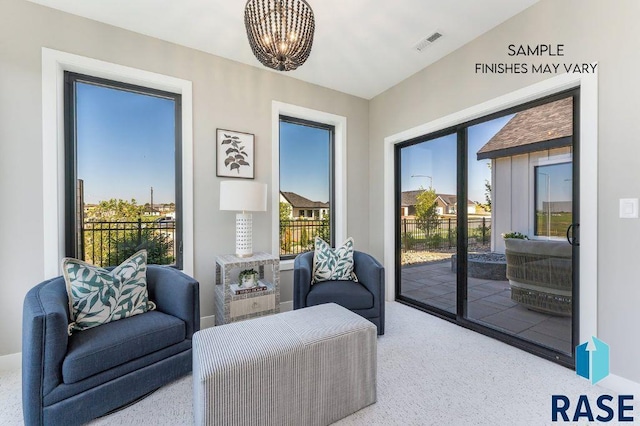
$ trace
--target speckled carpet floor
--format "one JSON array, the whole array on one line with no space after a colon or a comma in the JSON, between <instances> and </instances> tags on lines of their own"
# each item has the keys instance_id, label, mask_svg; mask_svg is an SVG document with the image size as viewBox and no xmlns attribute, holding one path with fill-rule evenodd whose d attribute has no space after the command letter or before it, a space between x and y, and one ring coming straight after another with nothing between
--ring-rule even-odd
<instances>
[{"instance_id":1,"label":"speckled carpet floor","mask_svg":"<svg viewBox=\"0 0 640 426\"><path fill-rule=\"evenodd\" d=\"M587 394L592 402L601 394L610 392L579 377L572 371L482 335L470 331L398 303L386 303L386 334L378 339L378 402L338 422L340 426L355 425L540 425L551 424L551 394L565 394L575 401L580 394ZM134 405L106 417L92 421L90 425L193 425L192 404L192 384L189 376L164 387ZM0 425L22 425L20 371L5 371L0 373Z\"/></svg>"}]
</instances>

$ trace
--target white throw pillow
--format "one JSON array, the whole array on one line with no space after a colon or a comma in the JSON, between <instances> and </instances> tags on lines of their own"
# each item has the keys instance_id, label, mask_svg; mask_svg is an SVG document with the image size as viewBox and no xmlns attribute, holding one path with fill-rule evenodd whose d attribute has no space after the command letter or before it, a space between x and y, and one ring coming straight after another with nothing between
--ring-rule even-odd
<instances>
[{"instance_id":1,"label":"white throw pillow","mask_svg":"<svg viewBox=\"0 0 640 426\"><path fill-rule=\"evenodd\" d=\"M146 268L147 254L146 250L140 250L111 271L98 267L77 259L69 258L64 258L62 262L62 268L66 284L69 301L69 309L72 322L68 329L69 335L76 330L84 330L113 321L139 314L155 309L155 303L148 301L148 295L146 277Z\"/></svg>"},{"instance_id":2,"label":"white throw pillow","mask_svg":"<svg viewBox=\"0 0 640 426\"><path fill-rule=\"evenodd\" d=\"M341 246L334 249L327 243L317 236L314 243L315 248L313 260L313 275L312 284L323 281L342 280L352 280L357 282L358 280L354 272L353 247L353 238L348 238Z\"/></svg>"}]
</instances>

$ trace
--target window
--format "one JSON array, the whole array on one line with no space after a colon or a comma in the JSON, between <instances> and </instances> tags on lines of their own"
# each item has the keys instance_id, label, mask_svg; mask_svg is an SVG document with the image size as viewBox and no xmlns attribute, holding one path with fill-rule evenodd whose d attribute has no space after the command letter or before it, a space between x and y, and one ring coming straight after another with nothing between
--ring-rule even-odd
<instances>
[{"instance_id":1,"label":"window","mask_svg":"<svg viewBox=\"0 0 640 426\"><path fill-rule=\"evenodd\" d=\"M65 72L65 124L66 198L65 209L66 255L80 258L101 266L116 265L139 249L147 248L149 263L182 265L182 246L181 99L180 95L69 72Z\"/></svg>"},{"instance_id":2,"label":"window","mask_svg":"<svg viewBox=\"0 0 640 426\"><path fill-rule=\"evenodd\" d=\"M534 203L535 207L534 236L553 238L564 238L567 230L572 222L572 177L573 173L571 161L554 164L534 166L534 183L535 187L534 194L535 199Z\"/></svg>"},{"instance_id":3,"label":"window","mask_svg":"<svg viewBox=\"0 0 640 426\"><path fill-rule=\"evenodd\" d=\"M279 119L279 180L280 192L294 210L300 207L298 219L304 220L289 219L288 206L286 202L280 201L281 212L279 223L280 232L279 251L282 259L292 258L296 255L313 249L313 241L317 235L333 245L334 241L334 189L333 185L334 141L335 126L281 115ZM315 206L315 210L301 207L310 205ZM320 210L327 212L320 217Z\"/></svg>"}]
</instances>

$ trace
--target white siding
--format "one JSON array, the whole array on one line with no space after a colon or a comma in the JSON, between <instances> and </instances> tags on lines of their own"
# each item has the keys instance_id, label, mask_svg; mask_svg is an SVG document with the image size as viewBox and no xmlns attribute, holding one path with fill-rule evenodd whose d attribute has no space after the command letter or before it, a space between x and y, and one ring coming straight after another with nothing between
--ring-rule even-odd
<instances>
[{"instance_id":1,"label":"white siding","mask_svg":"<svg viewBox=\"0 0 640 426\"><path fill-rule=\"evenodd\" d=\"M499 158L492 161L492 168L494 172L492 178L492 250L497 252L504 253L504 243L500 234L510 232L520 232L532 237L534 228L534 194L533 167L541 161L547 161L555 159L570 158L571 148L567 147L550 150L541 151L510 157Z\"/></svg>"},{"instance_id":2,"label":"white siding","mask_svg":"<svg viewBox=\"0 0 640 426\"><path fill-rule=\"evenodd\" d=\"M511 213L510 209L511 205L511 157L506 157L493 160L494 166L492 169L494 172L492 178L493 182L492 193L492 218L493 226L492 233L493 251L504 253L504 244L500 234L510 231L512 227L511 222Z\"/></svg>"}]
</instances>

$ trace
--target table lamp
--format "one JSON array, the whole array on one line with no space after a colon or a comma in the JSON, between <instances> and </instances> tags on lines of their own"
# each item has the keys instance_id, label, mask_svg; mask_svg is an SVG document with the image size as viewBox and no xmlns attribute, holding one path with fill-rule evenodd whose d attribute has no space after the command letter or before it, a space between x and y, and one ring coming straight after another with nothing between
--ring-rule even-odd
<instances>
[{"instance_id":1,"label":"table lamp","mask_svg":"<svg viewBox=\"0 0 640 426\"><path fill-rule=\"evenodd\" d=\"M220 210L241 211L242 213L236 213L236 256L241 257L249 257L253 255L252 248L252 214L246 212L257 211L266 211L267 203L267 185L262 183L234 180L220 182Z\"/></svg>"}]
</instances>

